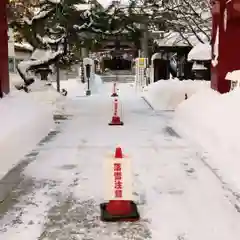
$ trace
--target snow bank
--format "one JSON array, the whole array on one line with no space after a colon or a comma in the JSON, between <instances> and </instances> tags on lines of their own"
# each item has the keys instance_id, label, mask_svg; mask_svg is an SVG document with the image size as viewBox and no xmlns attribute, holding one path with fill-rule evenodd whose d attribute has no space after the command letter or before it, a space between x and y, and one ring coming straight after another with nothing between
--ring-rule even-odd
<instances>
[{"instance_id":1,"label":"snow bank","mask_svg":"<svg viewBox=\"0 0 240 240\"><path fill-rule=\"evenodd\" d=\"M10 87L11 90L16 90L16 87L14 86L19 85L22 83L23 83L23 81L19 74L15 73L9 73Z\"/></svg>"},{"instance_id":2,"label":"snow bank","mask_svg":"<svg viewBox=\"0 0 240 240\"><path fill-rule=\"evenodd\" d=\"M93 93L97 93L101 92L103 84L103 82L101 76L100 76L96 74L95 73L94 81L92 85L92 91Z\"/></svg>"},{"instance_id":3,"label":"snow bank","mask_svg":"<svg viewBox=\"0 0 240 240\"><path fill-rule=\"evenodd\" d=\"M68 79L70 80L65 80L60 82L60 89L66 89L68 93L67 96L69 98L74 98L80 96L85 96L86 88L86 84L84 84L79 80L81 79ZM57 86L56 82L53 82L52 84L55 89L57 88Z\"/></svg>"},{"instance_id":4,"label":"snow bank","mask_svg":"<svg viewBox=\"0 0 240 240\"><path fill-rule=\"evenodd\" d=\"M185 100L185 95L186 93L188 98L201 89L211 88L210 87L210 82L206 81L199 81L201 80L195 81L189 80L181 81L173 79L174 80L161 80L157 82L151 84L146 88L144 93L143 95L146 99L153 107L156 110L174 110L181 102Z\"/></svg>"},{"instance_id":5,"label":"snow bank","mask_svg":"<svg viewBox=\"0 0 240 240\"><path fill-rule=\"evenodd\" d=\"M240 162L239 158L240 154L240 149L239 145L240 137L240 129L239 125L240 121L240 111L239 107L240 97L240 89L238 88L231 92L222 95L210 89L201 91L197 93L189 99L181 103L176 110L175 115L174 124L179 133L199 144L204 150L208 152L211 157L207 159L209 165L214 169L216 169L224 180L239 191L240 189L240 176L239 172L240 166Z\"/></svg>"},{"instance_id":6,"label":"snow bank","mask_svg":"<svg viewBox=\"0 0 240 240\"><path fill-rule=\"evenodd\" d=\"M52 82L52 86L47 86L45 81L36 81L29 86L30 94L32 98L40 103L44 103L49 105L52 109L53 114L61 114L65 115L72 114L72 110L68 105L69 101L67 100L73 99L77 97L86 96L87 83L83 84L79 79L68 79L70 80L60 81L60 88L68 91L67 97L64 96L56 91L57 85L56 87L56 82ZM91 85L92 94L96 94L102 91L103 81L99 75L95 75L94 81ZM13 92L20 92L13 86L20 83L23 81L19 75L20 74L10 74L11 90Z\"/></svg>"},{"instance_id":7,"label":"snow bank","mask_svg":"<svg viewBox=\"0 0 240 240\"><path fill-rule=\"evenodd\" d=\"M27 94L22 92L15 92L0 100L1 116L5 116L0 119L0 123L2 127L0 137L0 161L1 165L0 170L0 179L15 165L20 161L23 156L33 149L36 145L43 137L47 135L50 130L54 127L54 123L52 113L52 109L45 104L42 104L34 100L31 94Z\"/></svg>"},{"instance_id":8,"label":"snow bank","mask_svg":"<svg viewBox=\"0 0 240 240\"><path fill-rule=\"evenodd\" d=\"M61 90L63 88L67 90L68 92L67 97L69 98L73 98L82 96L86 96L87 84L88 83L85 83L83 84L80 79L68 79L68 80L60 82L60 86ZM94 80L91 85L91 93L94 94L98 93L102 90L103 82L100 76L95 74L95 76ZM53 85L56 89L56 84L54 81Z\"/></svg>"},{"instance_id":9,"label":"snow bank","mask_svg":"<svg viewBox=\"0 0 240 240\"><path fill-rule=\"evenodd\" d=\"M66 105L66 97L56 91L56 89L52 86L48 86L44 85L46 86L42 86L42 88L37 91L36 90L30 93L29 93L32 97L35 100L41 103L44 103L48 105L51 109L53 114L66 114L66 109L65 111Z\"/></svg>"},{"instance_id":10,"label":"snow bank","mask_svg":"<svg viewBox=\"0 0 240 240\"><path fill-rule=\"evenodd\" d=\"M45 81L35 81L34 83L29 86L30 93L29 93L33 99L41 103L45 103L49 105L52 109L52 112L56 114L65 114L65 98L62 94L58 93L54 87L52 86L48 86ZM15 85L22 83L23 81L19 75L20 74L10 74L10 81L11 91L12 93L17 92L20 90L16 90Z\"/></svg>"}]
</instances>

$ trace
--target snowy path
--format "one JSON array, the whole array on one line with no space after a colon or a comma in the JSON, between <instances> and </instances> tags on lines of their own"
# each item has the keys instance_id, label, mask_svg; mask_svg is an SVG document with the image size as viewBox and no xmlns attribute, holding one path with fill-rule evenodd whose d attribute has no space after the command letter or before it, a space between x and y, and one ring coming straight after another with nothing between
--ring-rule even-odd
<instances>
[{"instance_id":1,"label":"snowy path","mask_svg":"<svg viewBox=\"0 0 240 240\"><path fill-rule=\"evenodd\" d=\"M125 124L123 127L109 127L108 123L111 118L111 108L112 100L109 96L111 86L107 87L108 92L101 95L88 98L78 98L74 101L75 117L62 125L60 134L42 148L36 159L24 171L24 179L12 195L15 199L10 203L0 207L0 212L5 212L0 220L0 239L9 240L23 239L28 240L131 240L145 240L149 239L158 240L240 240L240 215L228 200L220 182L215 176L201 161L194 150L188 147L185 141L175 134L171 126L171 112L154 113L144 101L134 93L133 89L127 84L121 84L120 89L120 98L122 102L124 115L123 120ZM134 175L134 193L136 197L142 220L137 223L104 223L99 220L99 205L103 200L103 186L102 165L106 157L113 153L116 145L120 145L125 153L132 159Z\"/></svg>"}]
</instances>

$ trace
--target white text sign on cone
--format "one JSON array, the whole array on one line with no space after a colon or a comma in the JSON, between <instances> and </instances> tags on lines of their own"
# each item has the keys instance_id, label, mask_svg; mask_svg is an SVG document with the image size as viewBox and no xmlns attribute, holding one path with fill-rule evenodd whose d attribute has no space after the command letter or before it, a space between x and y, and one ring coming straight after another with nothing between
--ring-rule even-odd
<instances>
[{"instance_id":1,"label":"white text sign on cone","mask_svg":"<svg viewBox=\"0 0 240 240\"><path fill-rule=\"evenodd\" d=\"M114 158L109 158L105 160L104 168L105 184L105 200L133 200L132 189L132 180L131 167L131 163L130 159L126 158L120 158L122 159Z\"/></svg>"}]
</instances>

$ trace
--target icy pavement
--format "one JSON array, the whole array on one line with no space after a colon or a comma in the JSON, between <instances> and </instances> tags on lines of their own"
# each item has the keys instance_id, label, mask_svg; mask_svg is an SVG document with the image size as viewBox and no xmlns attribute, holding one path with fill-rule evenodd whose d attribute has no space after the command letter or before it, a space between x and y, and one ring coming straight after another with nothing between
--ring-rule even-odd
<instances>
[{"instance_id":1,"label":"icy pavement","mask_svg":"<svg viewBox=\"0 0 240 240\"><path fill-rule=\"evenodd\" d=\"M240 240L240 215L227 198L221 182L204 164L199 154L186 143L171 127L172 112L154 112L141 97L136 94L128 84L121 84L120 89L120 97L123 109L123 120L125 124L123 127L111 127L107 125L111 118L112 98L109 98L111 85L106 84L106 91L101 94L87 98L76 98L74 105L75 112L73 118L60 126L60 133L42 147L35 159L25 168L21 183L13 192L10 199L0 206L1 217L0 222L0 239L7 240L23 239L28 240L158 240ZM119 144L125 153L132 159L134 187L134 192L142 220L135 223L104 223L99 220L100 213L99 204L103 202L103 174L102 170L103 162L114 150Z\"/></svg>"}]
</instances>

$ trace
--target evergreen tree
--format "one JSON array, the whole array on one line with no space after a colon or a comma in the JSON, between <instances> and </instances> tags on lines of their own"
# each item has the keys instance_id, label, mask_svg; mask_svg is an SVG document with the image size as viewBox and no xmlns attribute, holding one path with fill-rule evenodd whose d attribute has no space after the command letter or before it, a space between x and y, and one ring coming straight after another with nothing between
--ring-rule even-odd
<instances>
[{"instance_id":1,"label":"evergreen tree","mask_svg":"<svg viewBox=\"0 0 240 240\"><path fill-rule=\"evenodd\" d=\"M41 0L39 4L34 7L39 9L38 13L31 18L23 17L12 21L11 24L19 35L19 40L24 40L30 43L33 47L35 52L40 50L55 53L53 54L48 54L49 58L44 57L44 60L39 62L39 59L31 59L34 60L28 64L30 65L26 68L25 63L21 63L18 67L19 72L23 79L24 79L25 85L30 85L34 80L34 73L35 73L44 67L46 68L55 63L58 63L58 66L65 67L79 61L80 55L80 48L86 45L86 42L90 43L94 41L93 36L94 33L99 32L99 27L104 26L93 21L98 20L100 16L95 16L97 10L101 16L101 6L98 4L92 4L92 9L86 9L86 2L83 0L63 0L59 1L45 0Z\"/></svg>"}]
</instances>

